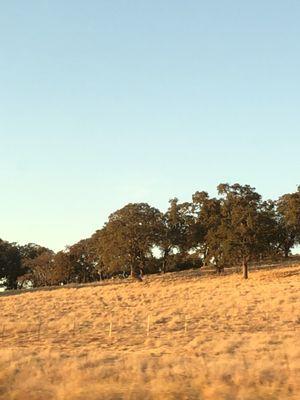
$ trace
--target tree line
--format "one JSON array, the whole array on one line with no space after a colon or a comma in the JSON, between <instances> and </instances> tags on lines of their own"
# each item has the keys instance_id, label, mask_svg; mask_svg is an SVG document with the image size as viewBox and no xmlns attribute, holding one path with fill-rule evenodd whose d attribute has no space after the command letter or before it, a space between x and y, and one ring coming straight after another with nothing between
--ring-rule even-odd
<instances>
[{"instance_id":1,"label":"tree line","mask_svg":"<svg viewBox=\"0 0 300 400\"><path fill-rule=\"evenodd\" d=\"M219 184L217 197L210 197L206 191L199 191L194 194L191 201L182 203L176 198L170 200L167 212L162 212L146 203L130 203L110 215L107 222L89 238L80 241L62 251L56 253L47 248L34 244L20 245L8 242L0 239L0 282L8 289L16 289L30 285L34 287L91 282L121 275L141 279L142 274L173 271L191 268L200 268L204 265L213 266L219 274L227 267L238 266L242 269L244 278L248 279L248 267L250 262L256 262L280 256L288 257L294 246L300 244L300 185L295 192L286 194L275 200L263 200L261 195L252 186L236 184Z\"/></svg>"}]
</instances>

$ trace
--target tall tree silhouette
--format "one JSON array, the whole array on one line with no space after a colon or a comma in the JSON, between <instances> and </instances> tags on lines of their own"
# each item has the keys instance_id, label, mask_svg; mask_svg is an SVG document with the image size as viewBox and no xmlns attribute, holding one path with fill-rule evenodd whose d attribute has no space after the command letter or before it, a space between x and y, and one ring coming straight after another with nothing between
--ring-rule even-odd
<instances>
[{"instance_id":1,"label":"tall tree silhouette","mask_svg":"<svg viewBox=\"0 0 300 400\"><path fill-rule=\"evenodd\" d=\"M129 204L112 214L102 230L98 232L100 251L102 260L104 264L110 272L123 271L130 271L132 277L138 278L140 270L143 270L147 261L151 254L154 244L158 242L159 228L159 221L161 214L157 209L150 206L146 203Z\"/></svg>"}]
</instances>

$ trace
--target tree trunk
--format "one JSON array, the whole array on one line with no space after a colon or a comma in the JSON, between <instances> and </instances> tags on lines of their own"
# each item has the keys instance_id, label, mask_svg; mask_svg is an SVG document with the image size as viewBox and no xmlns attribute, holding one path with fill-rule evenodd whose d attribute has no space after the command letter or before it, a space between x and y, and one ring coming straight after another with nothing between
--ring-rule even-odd
<instances>
[{"instance_id":1,"label":"tree trunk","mask_svg":"<svg viewBox=\"0 0 300 400\"><path fill-rule=\"evenodd\" d=\"M163 261L162 268L163 273L165 274L166 273L167 263L166 259L164 257Z\"/></svg>"},{"instance_id":2,"label":"tree trunk","mask_svg":"<svg viewBox=\"0 0 300 400\"><path fill-rule=\"evenodd\" d=\"M133 265L131 265L131 269L130 274L132 278L134 277L135 273L135 267L134 269Z\"/></svg>"},{"instance_id":3,"label":"tree trunk","mask_svg":"<svg viewBox=\"0 0 300 400\"><path fill-rule=\"evenodd\" d=\"M139 273L137 268L136 267L132 265L131 268L131 278L134 280L142 282L142 279Z\"/></svg>"},{"instance_id":4,"label":"tree trunk","mask_svg":"<svg viewBox=\"0 0 300 400\"><path fill-rule=\"evenodd\" d=\"M243 263L242 267L243 271L243 277L244 279L248 279L248 262L244 260Z\"/></svg>"},{"instance_id":5,"label":"tree trunk","mask_svg":"<svg viewBox=\"0 0 300 400\"><path fill-rule=\"evenodd\" d=\"M216 268L217 270L217 274L220 275L224 272L224 267L222 266L218 266L217 264Z\"/></svg>"},{"instance_id":6,"label":"tree trunk","mask_svg":"<svg viewBox=\"0 0 300 400\"><path fill-rule=\"evenodd\" d=\"M168 257L170 250L168 250L168 249L164 251L163 262L162 266L162 270L164 274L167 272L167 265Z\"/></svg>"},{"instance_id":7,"label":"tree trunk","mask_svg":"<svg viewBox=\"0 0 300 400\"><path fill-rule=\"evenodd\" d=\"M289 247L285 247L284 252L284 257L287 259L289 257L289 253L290 251Z\"/></svg>"}]
</instances>

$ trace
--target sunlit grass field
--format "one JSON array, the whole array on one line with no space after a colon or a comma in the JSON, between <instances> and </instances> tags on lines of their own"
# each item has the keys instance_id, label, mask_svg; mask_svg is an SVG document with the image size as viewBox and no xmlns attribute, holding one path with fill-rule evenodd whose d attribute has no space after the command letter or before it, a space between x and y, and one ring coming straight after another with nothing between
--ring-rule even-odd
<instances>
[{"instance_id":1,"label":"sunlit grass field","mask_svg":"<svg viewBox=\"0 0 300 400\"><path fill-rule=\"evenodd\" d=\"M250 279L246 282L236 273L223 276L205 275L198 271L193 271L146 277L143 284L127 281L76 288L62 288L57 290L29 292L18 295L0 296L0 399L11 400L34 400L159 399L200 399L219 400L300 399L300 266L294 266L250 272Z\"/></svg>"}]
</instances>

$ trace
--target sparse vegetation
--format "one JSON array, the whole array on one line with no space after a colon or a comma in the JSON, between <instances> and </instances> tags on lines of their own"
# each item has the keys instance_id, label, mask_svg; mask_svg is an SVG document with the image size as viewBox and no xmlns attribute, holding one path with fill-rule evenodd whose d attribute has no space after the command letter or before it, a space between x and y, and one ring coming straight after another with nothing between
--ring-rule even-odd
<instances>
[{"instance_id":1,"label":"sparse vegetation","mask_svg":"<svg viewBox=\"0 0 300 400\"><path fill-rule=\"evenodd\" d=\"M299 379L300 367L299 335L300 331L300 265L251 271L251 280L244 281L235 273L219 276L191 271L149 276L142 284L126 281L73 288L38 291L0 297L1 316L0 321L1 354L0 359L0 398L7 400L53 400L140 399L259 400L299 399L300 391ZM148 323L150 319L150 329L148 334Z\"/></svg>"}]
</instances>

